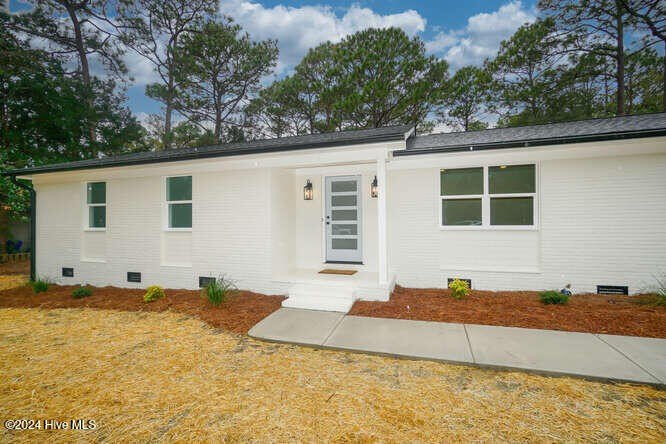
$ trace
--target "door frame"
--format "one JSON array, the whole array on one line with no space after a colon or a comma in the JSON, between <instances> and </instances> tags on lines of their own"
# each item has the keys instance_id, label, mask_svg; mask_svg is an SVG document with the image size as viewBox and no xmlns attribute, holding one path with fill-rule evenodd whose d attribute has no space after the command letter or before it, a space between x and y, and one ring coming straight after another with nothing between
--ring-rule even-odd
<instances>
[{"instance_id":1,"label":"door frame","mask_svg":"<svg viewBox=\"0 0 666 444\"><path fill-rule=\"evenodd\" d=\"M356 174L340 174L322 175L321 179L322 185L322 240L322 263L327 264L344 264L363 265L365 261L363 244L365 239L364 232L363 203L364 190L363 183L363 174L359 172ZM357 227L359 261L347 261L329 260L328 255L328 226L326 223L327 209L329 198L330 198L327 187L327 178L352 178L356 179L358 184L357 191Z\"/></svg>"}]
</instances>

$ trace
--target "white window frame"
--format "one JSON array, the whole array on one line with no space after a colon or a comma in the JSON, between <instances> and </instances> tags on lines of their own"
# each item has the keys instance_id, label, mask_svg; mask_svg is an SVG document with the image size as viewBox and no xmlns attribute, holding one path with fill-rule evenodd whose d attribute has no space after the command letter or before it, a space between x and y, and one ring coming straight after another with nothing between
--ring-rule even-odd
<instances>
[{"instance_id":1,"label":"white window frame","mask_svg":"<svg viewBox=\"0 0 666 444\"><path fill-rule=\"evenodd\" d=\"M192 205L192 225L194 225L194 207L193 203L194 191L194 176L191 174L182 174L178 175L173 175L163 176L162 181L162 204L163 226L163 231L176 232L192 232L192 227L187 228L183 227L178 227L174 228L169 226L169 204L186 204L188 203ZM167 183L169 178L174 178L177 177L192 177L192 200L167 201Z\"/></svg>"},{"instance_id":2,"label":"white window frame","mask_svg":"<svg viewBox=\"0 0 666 444\"><path fill-rule=\"evenodd\" d=\"M535 162L526 162L505 163L489 163L482 165L456 166L449 168L441 168L437 170L439 221L440 230L456 231L501 230L533 231L539 229L539 203L538 199L540 188L540 182L539 163ZM508 166L521 165L535 165L535 193L515 193L489 194L489 168L504 165ZM500 198L503 197L533 197L533 225L490 225L490 206L491 198ZM466 169L469 168L483 168L483 194L441 196L441 174L442 170L451 169ZM481 199L482 221L482 225L443 225L443 204L444 200L452 200L455 199Z\"/></svg>"},{"instance_id":3,"label":"white window frame","mask_svg":"<svg viewBox=\"0 0 666 444\"><path fill-rule=\"evenodd\" d=\"M108 202L108 182L105 180L93 180L89 181L85 181L83 184L83 202L85 207L84 214L84 231L91 231L102 232L106 231L109 225ZM88 203L87 194L88 196L88 185L94 183L105 183L105 202L102 204L94 204ZM105 207L105 227L90 227L90 207L98 207L101 206Z\"/></svg>"}]
</instances>

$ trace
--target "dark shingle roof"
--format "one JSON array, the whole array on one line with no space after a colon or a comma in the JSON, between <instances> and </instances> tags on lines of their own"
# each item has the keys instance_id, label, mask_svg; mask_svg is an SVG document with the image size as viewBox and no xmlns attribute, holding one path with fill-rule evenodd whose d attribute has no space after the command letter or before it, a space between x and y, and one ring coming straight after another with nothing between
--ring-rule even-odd
<instances>
[{"instance_id":1,"label":"dark shingle roof","mask_svg":"<svg viewBox=\"0 0 666 444\"><path fill-rule=\"evenodd\" d=\"M23 175L73 170L134 165L227 156L330 147L344 145L403 140L411 133L412 127L407 125L402 125L360 130L354 130L315 134L260 140L248 142L153 152L143 152L63 163L40 166L5 172L4 175Z\"/></svg>"},{"instance_id":2,"label":"dark shingle roof","mask_svg":"<svg viewBox=\"0 0 666 444\"><path fill-rule=\"evenodd\" d=\"M406 150L394 151L395 156L418 154L536 146L591 141L666 135L666 113L650 114L585 120L559 123L463 132L444 133L413 137L408 140ZM365 130L345 131L279 138L195 148L154 152L145 152L40 166L5 172L4 175L22 175L83 169L123 166L227 156L330 147L344 145L401 140L411 133L412 126L393 126Z\"/></svg>"},{"instance_id":3,"label":"dark shingle roof","mask_svg":"<svg viewBox=\"0 0 666 444\"><path fill-rule=\"evenodd\" d=\"M509 148L600 140L609 140L623 138L643 137L653 135L666 135L666 113L651 114L595 119L518 127L500 128L476 131L444 133L419 136L410 140L406 150L394 153L398 155L416 154L434 152L453 152L486 149Z\"/></svg>"}]
</instances>

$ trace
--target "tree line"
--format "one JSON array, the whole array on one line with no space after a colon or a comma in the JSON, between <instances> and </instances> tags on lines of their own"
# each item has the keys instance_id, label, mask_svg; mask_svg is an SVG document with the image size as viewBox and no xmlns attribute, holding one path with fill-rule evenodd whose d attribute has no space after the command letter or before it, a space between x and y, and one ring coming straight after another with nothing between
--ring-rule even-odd
<instances>
[{"instance_id":1,"label":"tree line","mask_svg":"<svg viewBox=\"0 0 666 444\"><path fill-rule=\"evenodd\" d=\"M485 129L492 120L500 127L639 113L666 111L666 9L661 0L540 0L538 20L522 26L500 46L497 54L479 66L465 66L452 73L446 60L428 54L420 36L408 37L400 28L367 29L348 36L336 43L327 42L310 49L289 75L268 83L279 59L276 40L254 41L232 18L220 15L215 0L30 0L31 10L20 14L0 14L3 31L0 37L0 167L13 168L135 151L172 149L255 139L401 124L416 125L419 132L427 132L440 122L456 130ZM140 124L126 105L126 87L132 83L125 61L130 51L150 65L157 80L146 87L145 95L161 103L163 112ZM26 197L6 181L0 182L0 196L17 214L23 211Z\"/></svg>"}]
</instances>

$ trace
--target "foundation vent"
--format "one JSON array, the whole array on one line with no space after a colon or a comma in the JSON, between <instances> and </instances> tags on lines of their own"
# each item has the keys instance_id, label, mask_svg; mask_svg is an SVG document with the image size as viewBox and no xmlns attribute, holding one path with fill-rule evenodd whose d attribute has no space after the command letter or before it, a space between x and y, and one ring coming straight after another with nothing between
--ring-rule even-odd
<instances>
[{"instance_id":1,"label":"foundation vent","mask_svg":"<svg viewBox=\"0 0 666 444\"><path fill-rule=\"evenodd\" d=\"M62 276L65 277L74 277L74 272L73 268L69 267L63 267L62 270Z\"/></svg>"},{"instance_id":2,"label":"foundation vent","mask_svg":"<svg viewBox=\"0 0 666 444\"><path fill-rule=\"evenodd\" d=\"M609 294L628 295L628 286L622 286L602 285L597 285L597 294Z\"/></svg>"},{"instance_id":3,"label":"foundation vent","mask_svg":"<svg viewBox=\"0 0 666 444\"><path fill-rule=\"evenodd\" d=\"M140 283L141 281L141 273L139 272L127 272L127 281L129 282Z\"/></svg>"},{"instance_id":4,"label":"foundation vent","mask_svg":"<svg viewBox=\"0 0 666 444\"><path fill-rule=\"evenodd\" d=\"M214 277L208 277L200 276L199 279L199 287L201 288L205 287L211 283L212 283L216 280L215 279Z\"/></svg>"}]
</instances>

